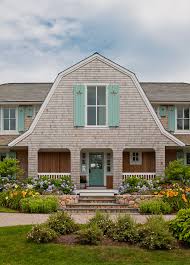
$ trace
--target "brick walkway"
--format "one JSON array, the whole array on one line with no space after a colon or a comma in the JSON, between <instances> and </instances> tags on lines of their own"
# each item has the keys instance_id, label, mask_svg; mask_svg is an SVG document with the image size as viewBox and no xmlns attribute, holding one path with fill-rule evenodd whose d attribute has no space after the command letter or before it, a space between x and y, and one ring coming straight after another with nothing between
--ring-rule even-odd
<instances>
[{"instance_id":1,"label":"brick walkway","mask_svg":"<svg viewBox=\"0 0 190 265\"><path fill-rule=\"evenodd\" d=\"M46 221L49 215L47 214L33 214L15 213L0 213L0 227L7 226L21 225L34 224L42 223ZM84 213L80 214L72 214L72 216L76 222L81 223L85 223L94 215L91 213ZM148 216L137 214L131 214L135 220L139 223L143 223L146 221L146 217ZM166 215L163 217L167 220L169 220L175 217L175 215ZM117 216L115 214L111 214L111 217L114 218Z\"/></svg>"}]
</instances>

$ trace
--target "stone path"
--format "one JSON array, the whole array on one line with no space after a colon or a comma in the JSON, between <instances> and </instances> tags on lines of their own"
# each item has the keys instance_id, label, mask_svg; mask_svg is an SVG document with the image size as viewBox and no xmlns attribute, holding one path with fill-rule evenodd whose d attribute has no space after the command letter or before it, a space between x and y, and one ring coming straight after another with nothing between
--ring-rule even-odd
<instances>
[{"instance_id":1,"label":"stone path","mask_svg":"<svg viewBox=\"0 0 190 265\"><path fill-rule=\"evenodd\" d=\"M23 225L34 224L42 223L46 221L49 215L47 214L34 214L16 213L0 213L0 227L7 226ZM85 213L79 214L76 213L72 214L71 215L76 222L81 223L85 223L95 214L91 213ZM138 214L131 214L132 217L139 223L144 223L146 220L147 216ZM176 216L174 215L166 215L164 216L165 220L170 220L174 218ZM111 214L111 217L114 218L116 217L116 214Z\"/></svg>"}]
</instances>

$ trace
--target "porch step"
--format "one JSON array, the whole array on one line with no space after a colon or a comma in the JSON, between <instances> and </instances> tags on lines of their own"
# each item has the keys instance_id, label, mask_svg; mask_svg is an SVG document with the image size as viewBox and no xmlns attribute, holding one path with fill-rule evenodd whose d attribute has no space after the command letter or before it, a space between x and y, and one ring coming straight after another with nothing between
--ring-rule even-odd
<instances>
[{"instance_id":1,"label":"porch step","mask_svg":"<svg viewBox=\"0 0 190 265\"><path fill-rule=\"evenodd\" d=\"M102 195L102 197L90 196L82 196L84 197L79 197L79 203L115 203L116 200L114 196L103 197Z\"/></svg>"},{"instance_id":2,"label":"porch step","mask_svg":"<svg viewBox=\"0 0 190 265\"><path fill-rule=\"evenodd\" d=\"M112 197L119 192L117 191L119 190L107 189L103 190L99 189L85 189L83 190L76 190L75 193L80 195L82 197L88 197L86 196L94 197L92 196L97 197Z\"/></svg>"},{"instance_id":3,"label":"porch step","mask_svg":"<svg viewBox=\"0 0 190 265\"><path fill-rule=\"evenodd\" d=\"M122 205L114 203L97 203L99 202L91 203L83 203L79 202L78 204L73 204L67 205L66 209L67 208L71 208L69 209L78 208L91 208L97 210L95 209L108 208L118 208L116 209L124 208L128 208L128 205L122 204Z\"/></svg>"},{"instance_id":4,"label":"porch step","mask_svg":"<svg viewBox=\"0 0 190 265\"><path fill-rule=\"evenodd\" d=\"M128 208L123 207L117 208L119 207L107 207L109 206L102 208L98 208L84 207L80 206L82 207L74 208L69 208L61 209L61 210L71 213L95 213L97 210L102 212L113 213L138 213L138 209L134 208L130 208L126 207Z\"/></svg>"}]
</instances>

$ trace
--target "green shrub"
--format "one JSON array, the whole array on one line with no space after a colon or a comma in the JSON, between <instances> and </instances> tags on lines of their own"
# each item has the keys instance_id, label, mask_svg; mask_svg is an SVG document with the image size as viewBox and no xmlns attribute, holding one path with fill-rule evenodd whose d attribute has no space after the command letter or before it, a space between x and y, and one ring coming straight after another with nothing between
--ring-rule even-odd
<instances>
[{"instance_id":1,"label":"green shrub","mask_svg":"<svg viewBox=\"0 0 190 265\"><path fill-rule=\"evenodd\" d=\"M162 216L153 216L148 218L146 223L145 224L140 226L138 230L139 236L139 245L148 249L171 249L175 247L175 243L176 243L174 238L169 230L169 226L167 222L165 222Z\"/></svg>"},{"instance_id":2,"label":"green shrub","mask_svg":"<svg viewBox=\"0 0 190 265\"><path fill-rule=\"evenodd\" d=\"M46 243L51 241L57 237L57 236L56 232L48 227L48 226L44 224L41 224L33 226L30 232L28 232L27 237L28 240L31 241L38 243Z\"/></svg>"},{"instance_id":3,"label":"green shrub","mask_svg":"<svg viewBox=\"0 0 190 265\"><path fill-rule=\"evenodd\" d=\"M96 224L102 231L104 235L106 235L112 226L113 225L113 221L111 220L109 215L108 214L104 214L98 211L97 211L94 217L92 217L89 221L88 225L90 226L94 224Z\"/></svg>"},{"instance_id":4,"label":"green shrub","mask_svg":"<svg viewBox=\"0 0 190 265\"><path fill-rule=\"evenodd\" d=\"M65 234L69 234L75 232L78 228L78 226L70 216L70 215L65 212L58 212L49 216L47 223L49 227L58 233L63 235Z\"/></svg>"},{"instance_id":5,"label":"green shrub","mask_svg":"<svg viewBox=\"0 0 190 265\"><path fill-rule=\"evenodd\" d=\"M124 242L135 243L138 239L138 232L137 225L133 218L128 215L123 215L125 216L119 216L114 223L111 228L108 232L109 237L110 237L114 240L121 241L119 242Z\"/></svg>"},{"instance_id":6,"label":"green shrub","mask_svg":"<svg viewBox=\"0 0 190 265\"><path fill-rule=\"evenodd\" d=\"M147 200L140 203L140 212L142 213L159 214L163 213L164 214L171 213L172 209L169 203L165 202L161 199L153 199L151 200Z\"/></svg>"},{"instance_id":7,"label":"green shrub","mask_svg":"<svg viewBox=\"0 0 190 265\"><path fill-rule=\"evenodd\" d=\"M17 176L21 176L23 173L23 171L20 166L20 162L16 159L12 158L6 158L2 161L0 161L0 176L3 177L7 177L11 178Z\"/></svg>"},{"instance_id":8,"label":"green shrub","mask_svg":"<svg viewBox=\"0 0 190 265\"><path fill-rule=\"evenodd\" d=\"M39 196L37 197L32 197L21 199L20 204L21 211L25 212L36 213L49 213L57 211L59 203L58 204L58 199L54 196Z\"/></svg>"},{"instance_id":9,"label":"green shrub","mask_svg":"<svg viewBox=\"0 0 190 265\"><path fill-rule=\"evenodd\" d=\"M103 233L101 229L95 224L94 224L89 227L83 229L77 232L79 242L82 244L97 245L102 241L103 237Z\"/></svg>"},{"instance_id":10,"label":"green shrub","mask_svg":"<svg viewBox=\"0 0 190 265\"><path fill-rule=\"evenodd\" d=\"M190 209L181 209L177 214L176 218L170 222L170 228L172 231L174 236L179 240L184 242L188 244L190 244Z\"/></svg>"},{"instance_id":11,"label":"green shrub","mask_svg":"<svg viewBox=\"0 0 190 265\"><path fill-rule=\"evenodd\" d=\"M185 182L189 179L190 179L190 170L189 166L185 165L183 160L173 160L175 161L171 161L168 166L165 170L165 175L168 180L179 180Z\"/></svg>"}]
</instances>

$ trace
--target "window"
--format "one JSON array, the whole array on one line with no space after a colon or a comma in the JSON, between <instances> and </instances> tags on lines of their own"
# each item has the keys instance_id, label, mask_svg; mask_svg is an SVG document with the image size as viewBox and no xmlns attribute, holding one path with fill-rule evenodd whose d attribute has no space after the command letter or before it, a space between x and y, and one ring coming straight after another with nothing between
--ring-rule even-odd
<instances>
[{"instance_id":1,"label":"window","mask_svg":"<svg viewBox=\"0 0 190 265\"><path fill-rule=\"evenodd\" d=\"M186 153L186 164L189 165L190 165L190 153Z\"/></svg>"},{"instance_id":2,"label":"window","mask_svg":"<svg viewBox=\"0 0 190 265\"><path fill-rule=\"evenodd\" d=\"M2 130L5 131L15 131L16 129L16 108L5 108L3 109L2 110Z\"/></svg>"},{"instance_id":3,"label":"window","mask_svg":"<svg viewBox=\"0 0 190 265\"><path fill-rule=\"evenodd\" d=\"M130 152L130 164L133 165L141 165L142 163L142 153L140 152Z\"/></svg>"},{"instance_id":4,"label":"window","mask_svg":"<svg viewBox=\"0 0 190 265\"><path fill-rule=\"evenodd\" d=\"M87 125L90 126L105 126L106 124L106 86L87 86Z\"/></svg>"},{"instance_id":5,"label":"window","mask_svg":"<svg viewBox=\"0 0 190 265\"><path fill-rule=\"evenodd\" d=\"M188 106L181 106L177 107L177 130L190 130L190 110Z\"/></svg>"},{"instance_id":6,"label":"window","mask_svg":"<svg viewBox=\"0 0 190 265\"><path fill-rule=\"evenodd\" d=\"M111 153L107 153L106 162L106 169L107 173L111 173L112 171L112 157Z\"/></svg>"},{"instance_id":7,"label":"window","mask_svg":"<svg viewBox=\"0 0 190 265\"><path fill-rule=\"evenodd\" d=\"M86 173L87 169L86 160L86 153L82 153L81 156L81 173Z\"/></svg>"}]
</instances>

